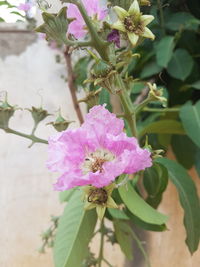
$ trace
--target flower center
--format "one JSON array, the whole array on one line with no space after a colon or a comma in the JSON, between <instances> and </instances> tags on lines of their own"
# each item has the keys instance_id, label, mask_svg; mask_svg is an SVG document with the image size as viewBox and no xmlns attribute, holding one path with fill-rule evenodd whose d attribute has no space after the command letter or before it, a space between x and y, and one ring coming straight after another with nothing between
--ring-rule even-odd
<instances>
[{"instance_id":1,"label":"flower center","mask_svg":"<svg viewBox=\"0 0 200 267\"><path fill-rule=\"evenodd\" d=\"M139 19L135 19L135 17L131 16L129 16L125 18L124 21L124 25L126 30L130 32L132 32L138 35L142 34L144 30L144 28L142 24Z\"/></svg>"},{"instance_id":2,"label":"flower center","mask_svg":"<svg viewBox=\"0 0 200 267\"><path fill-rule=\"evenodd\" d=\"M103 149L99 149L94 152L89 153L86 157L82 165L82 169L84 174L89 173L87 172L92 172L94 173L98 171L101 172L103 172L103 164L106 162L111 161L115 159L115 157L110 151Z\"/></svg>"},{"instance_id":3,"label":"flower center","mask_svg":"<svg viewBox=\"0 0 200 267\"><path fill-rule=\"evenodd\" d=\"M95 188L97 189L92 189L88 195L88 202L90 202L96 204L104 204L106 203L108 199L108 195L106 190L102 188Z\"/></svg>"}]
</instances>

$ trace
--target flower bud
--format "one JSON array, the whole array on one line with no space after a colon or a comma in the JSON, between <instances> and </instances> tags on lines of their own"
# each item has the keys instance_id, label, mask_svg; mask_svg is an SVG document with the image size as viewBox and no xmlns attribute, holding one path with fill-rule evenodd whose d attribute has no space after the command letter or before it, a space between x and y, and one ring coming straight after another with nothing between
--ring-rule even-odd
<instances>
[{"instance_id":1,"label":"flower bud","mask_svg":"<svg viewBox=\"0 0 200 267\"><path fill-rule=\"evenodd\" d=\"M63 131L67 129L70 123L75 122L73 121L68 121L64 119L61 115L60 110L57 118L55 121L56 122L51 122L47 124L50 125L51 125L59 132Z\"/></svg>"},{"instance_id":2,"label":"flower bud","mask_svg":"<svg viewBox=\"0 0 200 267\"><path fill-rule=\"evenodd\" d=\"M31 112L33 119L36 125L39 124L40 121L44 120L47 116L51 115L52 114L48 114L48 111L43 109L41 108L43 107L37 108L33 106L32 105L32 109L26 109Z\"/></svg>"},{"instance_id":3,"label":"flower bud","mask_svg":"<svg viewBox=\"0 0 200 267\"><path fill-rule=\"evenodd\" d=\"M94 85L98 85L102 87L107 89L110 93L116 93L119 89L116 85L115 77L117 72L112 65L102 60L98 60L93 69L91 72L91 76L93 76L89 79L84 81L84 83L91 82L95 83L94 84Z\"/></svg>"},{"instance_id":4,"label":"flower bud","mask_svg":"<svg viewBox=\"0 0 200 267\"><path fill-rule=\"evenodd\" d=\"M4 129L8 128L10 118L12 117L15 111L16 110L18 109L17 106L11 106L7 101L7 96L6 94L5 100L0 106L0 128Z\"/></svg>"}]
</instances>

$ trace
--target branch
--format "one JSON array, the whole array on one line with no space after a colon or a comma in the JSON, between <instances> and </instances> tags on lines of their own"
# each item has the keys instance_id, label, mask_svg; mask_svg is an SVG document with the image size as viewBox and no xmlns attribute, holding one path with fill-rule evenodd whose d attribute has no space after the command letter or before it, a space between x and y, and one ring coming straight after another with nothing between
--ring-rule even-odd
<instances>
[{"instance_id":1,"label":"branch","mask_svg":"<svg viewBox=\"0 0 200 267\"><path fill-rule=\"evenodd\" d=\"M67 45L64 54L65 59L68 75L68 84L70 91L73 103L73 105L80 123L81 125L84 121L83 116L78 102L76 94L77 88L74 81L75 81L75 76L73 72L72 64L71 59L71 55L69 51L69 47Z\"/></svg>"},{"instance_id":2,"label":"branch","mask_svg":"<svg viewBox=\"0 0 200 267\"><path fill-rule=\"evenodd\" d=\"M32 144L37 143L49 144L48 143L48 141L43 139L39 138L32 134L31 135L22 133L18 131L16 131L10 128L4 128L6 129L1 129L3 130L7 133L15 134L16 135L26 138L30 140L32 140Z\"/></svg>"}]
</instances>

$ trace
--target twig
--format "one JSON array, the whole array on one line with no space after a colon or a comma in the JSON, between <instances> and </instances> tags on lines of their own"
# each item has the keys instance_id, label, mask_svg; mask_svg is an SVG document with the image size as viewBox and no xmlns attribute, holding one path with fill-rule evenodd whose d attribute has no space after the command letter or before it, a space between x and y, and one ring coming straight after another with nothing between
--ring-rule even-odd
<instances>
[{"instance_id":1,"label":"twig","mask_svg":"<svg viewBox=\"0 0 200 267\"><path fill-rule=\"evenodd\" d=\"M74 82L75 80L75 76L73 72L72 64L71 60L71 56L68 45L66 48L64 52L64 56L65 58L68 75L68 84L70 91L74 107L75 110L80 123L81 125L84 121L83 116L78 102L76 94L77 88Z\"/></svg>"},{"instance_id":2,"label":"twig","mask_svg":"<svg viewBox=\"0 0 200 267\"><path fill-rule=\"evenodd\" d=\"M3 130L7 133L9 133L13 134L26 138L30 140L32 140L33 144L36 143L41 143L48 144L48 141L43 139L39 138L32 134L31 135L22 133L18 131L12 130L14 129L7 128L5 129L1 129Z\"/></svg>"}]
</instances>

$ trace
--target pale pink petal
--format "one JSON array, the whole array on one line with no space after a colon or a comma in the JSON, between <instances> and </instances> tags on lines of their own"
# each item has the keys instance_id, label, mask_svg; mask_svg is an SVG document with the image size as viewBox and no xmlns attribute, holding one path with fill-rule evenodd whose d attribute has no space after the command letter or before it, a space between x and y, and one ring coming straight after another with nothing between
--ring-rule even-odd
<instances>
[{"instance_id":1,"label":"pale pink petal","mask_svg":"<svg viewBox=\"0 0 200 267\"><path fill-rule=\"evenodd\" d=\"M102 106L100 105L93 107L86 116L85 123L84 121L83 128L88 129L92 130L90 131L95 131L99 134L98 135L111 133L110 134L116 135L120 134L123 130L124 126L124 123L122 119L118 119L115 114L109 112L105 107L105 105Z\"/></svg>"}]
</instances>

